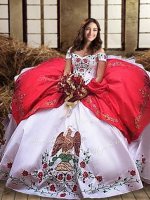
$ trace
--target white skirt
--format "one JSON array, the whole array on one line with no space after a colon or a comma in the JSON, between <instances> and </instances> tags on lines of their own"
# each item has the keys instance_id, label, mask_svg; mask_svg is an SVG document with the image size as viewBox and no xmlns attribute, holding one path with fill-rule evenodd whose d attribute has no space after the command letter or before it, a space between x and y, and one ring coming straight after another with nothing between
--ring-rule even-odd
<instances>
[{"instance_id":1,"label":"white skirt","mask_svg":"<svg viewBox=\"0 0 150 200\"><path fill-rule=\"evenodd\" d=\"M129 144L126 139L118 129L111 125L96 118L94 114L80 102L70 112L64 103L58 108L40 111L23 121L16 127L14 120L10 116L10 121L7 127L5 137L5 141L1 148L0 178L6 180L6 186L16 191L29 194L52 198L76 199L85 198L103 198L111 196L118 195L143 188L142 179L150 184L150 147L149 143L150 139L150 125L146 127L139 139Z\"/></svg>"}]
</instances>

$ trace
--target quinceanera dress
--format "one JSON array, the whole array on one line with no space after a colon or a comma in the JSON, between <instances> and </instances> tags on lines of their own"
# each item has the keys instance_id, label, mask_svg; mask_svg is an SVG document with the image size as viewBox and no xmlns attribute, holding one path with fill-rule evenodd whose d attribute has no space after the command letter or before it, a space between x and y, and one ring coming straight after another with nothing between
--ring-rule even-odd
<instances>
[{"instance_id":1,"label":"quinceanera dress","mask_svg":"<svg viewBox=\"0 0 150 200\"><path fill-rule=\"evenodd\" d=\"M52 198L78 199L83 198L102 198L125 193L143 188L142 180L150 184L150 147L149 143L150 139L150 79L146 71L137 64L130 61L115 57L107 56L103 53L99 53L95 55L90 55L82 57L74 53L67 52L66 59L72 59L72 67L73 73L82 76L87 86L88 95L77 103L71 110L68 110L63 94L58 91L58 83L63 73L65 63L65 59L61 58L54 58L22 73L16 80L16 85L12 102L12 115L9 115L10 120L6 128L6 132L1 149L0 178L6 180L6 186L16 191L34 195ZM107 61L105 74L102 83L97 83L94 79L96 75L97 63L99 60L103 62Z\"/></svg>"}]
</instances>

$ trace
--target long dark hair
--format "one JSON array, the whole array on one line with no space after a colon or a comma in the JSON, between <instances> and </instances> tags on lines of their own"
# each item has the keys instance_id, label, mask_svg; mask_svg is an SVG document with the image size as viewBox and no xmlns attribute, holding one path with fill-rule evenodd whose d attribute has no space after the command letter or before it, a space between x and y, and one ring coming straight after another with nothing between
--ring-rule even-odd
<instances>
[{"instance_id":1,"label":"long dark hair","mask_svg":"<svg viewBox=\"0 0 150 200\"><path fill-rule=\"evenodd\" d=\"M74 41L73 44L72 49L71 47L71 52L78 51L82 50L84 47L85 42L84 37L85 29L87 26L88 25L92 22L96 24L98 29L97 36L91 43L89 47L89 51L90 50L92 54L94 53L102 47L102 41L100 37L100 26L97 20L93 18L89 18L83 21L85 22L82 23L77 35L77 36Z\"/></svg>"}]
</instances>

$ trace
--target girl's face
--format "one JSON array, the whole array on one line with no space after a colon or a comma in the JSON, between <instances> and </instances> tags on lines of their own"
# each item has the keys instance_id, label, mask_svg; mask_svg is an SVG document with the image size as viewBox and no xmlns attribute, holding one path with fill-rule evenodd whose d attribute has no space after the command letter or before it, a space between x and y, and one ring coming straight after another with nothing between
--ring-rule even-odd
<instances>
[{"instance_id":1,"label":"girl's face","mask_svg":"<svg viewBox=\"0 0 150 200\"><path fill-rule=\"evenodd\" d=\"M93 22L89 23L85 28L84 35L84 39L85 37L86 42L91 42L97 37L98 29L97 25Z\"/></svg>"}]
</instances>

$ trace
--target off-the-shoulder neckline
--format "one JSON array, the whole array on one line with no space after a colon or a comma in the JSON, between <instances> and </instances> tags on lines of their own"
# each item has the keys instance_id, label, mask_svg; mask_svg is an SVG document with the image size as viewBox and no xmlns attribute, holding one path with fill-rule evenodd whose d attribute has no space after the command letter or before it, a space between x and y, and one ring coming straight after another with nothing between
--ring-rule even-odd
<instances>
[{"instance_id":1,"label":"off-the-shoulder neckline","mask_svg":"<svg viewBox=\"0 0 150 200\"><path fill-rule=\"evenodd\" d=\"M90 54L85 56L81 56L78 54L73 52L72 54L79 56L81 58L85 58L91 56L97 56L99 54L106 54L104 52L100 52L96 54L90 55Z\"/></svg>"}]
</instances>

